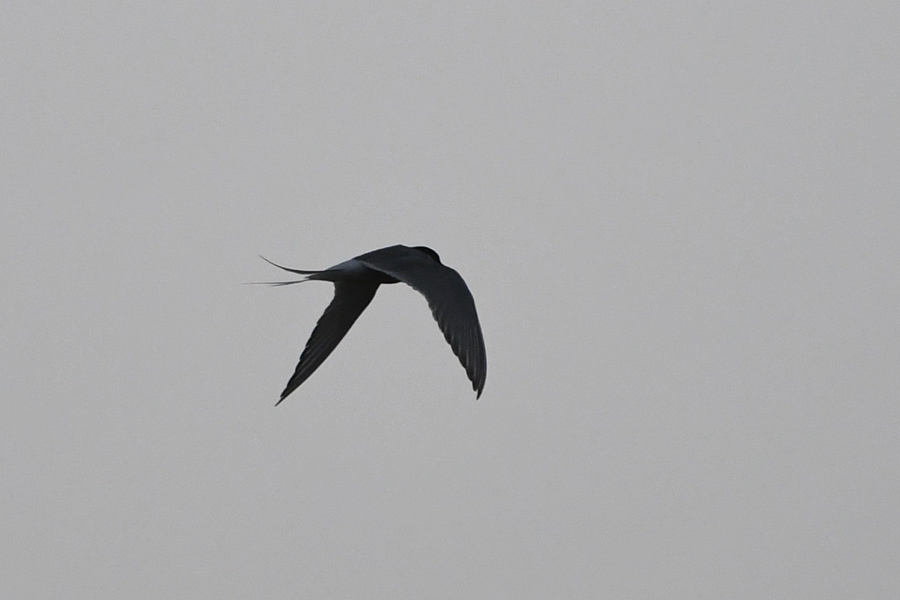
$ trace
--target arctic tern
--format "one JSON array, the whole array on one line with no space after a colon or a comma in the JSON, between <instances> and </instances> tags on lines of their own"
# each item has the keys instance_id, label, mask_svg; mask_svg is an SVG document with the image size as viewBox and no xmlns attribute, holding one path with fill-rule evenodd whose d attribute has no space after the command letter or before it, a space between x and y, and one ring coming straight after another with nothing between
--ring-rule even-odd
<instances>
[{"instance_id":1,"label":"arctic tern","mask_svg":"<svg viewBox=\"0 0 900 600\"><path fill-rule=\"evenodd\" d=\"M305 276L302 280L275 282L271 285L288 285L312 280L329 281L335 284L334 298L318 321L300 357L298 365L277 402L276 406L301 385L324 361L336 347L372 300L380 284L406 283L424 296L441 331L465 370L478 399L482 393L486 379L487 363L484 342L472 294L462 278L455 270L442 264L435 250L423 246L411 247L395 245L366 253L326 269L317 271L288 268L263 258L275 267Z\"/></svg>"}]
</instances>

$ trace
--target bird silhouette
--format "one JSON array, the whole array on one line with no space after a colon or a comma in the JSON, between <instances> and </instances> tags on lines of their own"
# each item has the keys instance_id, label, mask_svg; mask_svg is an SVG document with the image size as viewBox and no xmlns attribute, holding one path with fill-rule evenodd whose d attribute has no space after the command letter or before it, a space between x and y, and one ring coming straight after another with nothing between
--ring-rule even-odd
<instances>
[{"instance_id":1,"label":"bird silhouette","mask_svg":"<svg viewBox=\"0 0 900 600\"><path fill-rule=\"evenodd\" d=\"M461 276L453 269L441 263L439 256L434 250L423 246L410 247L395 245L366 253L324 270L302 270L285 267L261 257L279 269L306 276L301 280L274 282L270 285L287 285L315 280L333 282L335 287L334 298L318 321L300 357L294 373L281 394L276 406L308 379L338 345L356 320L372 300L379 286L383 284L406 283L424 296L446 340L464 368L478 399L482 392L486 381L487 363L483 337L472 295Z\"/></svg>"}]
</instances>

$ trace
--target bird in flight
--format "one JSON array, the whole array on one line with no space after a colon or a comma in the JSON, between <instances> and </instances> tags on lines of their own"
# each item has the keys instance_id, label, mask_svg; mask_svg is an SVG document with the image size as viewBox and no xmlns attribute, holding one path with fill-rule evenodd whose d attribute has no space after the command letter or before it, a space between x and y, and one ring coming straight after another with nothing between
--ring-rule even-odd
<instances>
[{"instance_id":1,"label":"bird in flight","mask_svg":"<svg viewBox=\"0 0 900 600\"><path fill-rule=\"evenodd\" d=\"M461 276L453 269L442 264L435 250L423 246L411 247L395 245L366 253L326 269L317 271L287 268L261 257L274 266L289 272L304 275L304 279L271 283L280 286L314 280L334 282L335 290L334 298L318 321L300 357L298 365L277 402L276 406L303 383L325 360L344 337L358 317L369 304L381 284L406 283L424 296L441 331L467 373L477 397L481 395L485 384L487 364L485 347L473 297Z\"/></svg>"}]
</instances>

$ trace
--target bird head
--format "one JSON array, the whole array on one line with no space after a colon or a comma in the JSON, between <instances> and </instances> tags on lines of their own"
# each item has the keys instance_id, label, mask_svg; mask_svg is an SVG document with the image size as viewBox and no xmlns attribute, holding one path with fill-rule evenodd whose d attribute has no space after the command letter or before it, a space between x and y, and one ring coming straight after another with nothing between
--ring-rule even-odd
<instances>
[{"instance_id":1,"label":"bird head","mask_svg":"<svg viewBox=\"0 0 900 600\"><path fill-rule=\"evenodd\" d=\"M412 248L417 250L427 255L438 263L442 265L439 255L433 249L423 246L417 246Z\"/></svg>"}]
</instances>

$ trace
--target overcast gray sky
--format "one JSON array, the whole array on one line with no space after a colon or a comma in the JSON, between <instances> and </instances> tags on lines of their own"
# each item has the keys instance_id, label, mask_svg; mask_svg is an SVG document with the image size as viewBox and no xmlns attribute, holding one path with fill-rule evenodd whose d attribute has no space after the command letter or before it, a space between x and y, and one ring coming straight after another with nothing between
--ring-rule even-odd
<instances>
[{"instance_id":1,"label":"overcast gray sky","mask_svg":"<svg viewBox=\"0 0 900 600\"><path fill-rule=\"evenodd\" d=\"M900 598L900 5L890 2L198 2L145 2L6 2L0 32L0 594L4 598L735 598ZM330 359L280 407L273 407L333 289L323 282L278 289L241 284L280 277L257 253L290 266L318 269L395 242L430 246L465 277L477 301L489 355L488 381L480 402L417 293L405 286L386 286Z\"/></svg>"}]
</instances>

